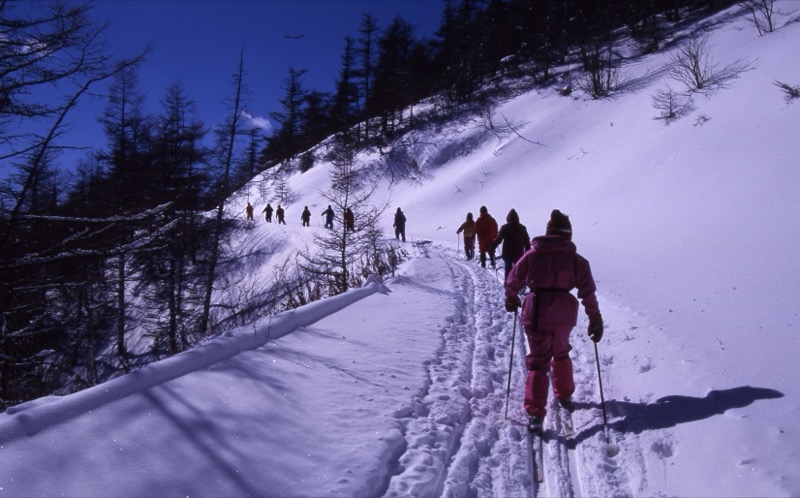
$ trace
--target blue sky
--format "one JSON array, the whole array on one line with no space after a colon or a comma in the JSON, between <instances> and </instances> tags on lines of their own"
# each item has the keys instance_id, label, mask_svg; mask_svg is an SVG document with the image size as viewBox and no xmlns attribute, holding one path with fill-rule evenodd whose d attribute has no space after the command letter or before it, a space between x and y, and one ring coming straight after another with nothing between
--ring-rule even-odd
<instances>
[{"instance_id":1,"label":"blue sky","mask_svg":"<svg viewBox=\"0 0 800 498\"><path fill-rule=\"evenodd\" d=\"M444 0L93 0L92 14L97 21L109 21L107 33L110 50L118 57L131 56L139 52L149 43L154 49L139 72L140 85L147 91L147 106L156 113L160 111L160 102L169 86L180 79L189 97L196 101L199 116L209 128L219 124L227 114L225 102L233 96L232 77L236 70L240 51L244 50L245 82L249 90L249 101L244 108L255 118L267 118L270 112L279 109L278 99L284 94L281 85L290 68L307 69L303 82L307 89L331 91L340 68L345 35L356 37L363 13L372 13L382 29L398 14L417 27L417 36L431 36L440 23ZM93 142L102 140L102 131L92 115L97 111L84 111L74 127L82 142L88 138ZM302 39L286 37L302 35Z\"/></svg>"}]
</instances>

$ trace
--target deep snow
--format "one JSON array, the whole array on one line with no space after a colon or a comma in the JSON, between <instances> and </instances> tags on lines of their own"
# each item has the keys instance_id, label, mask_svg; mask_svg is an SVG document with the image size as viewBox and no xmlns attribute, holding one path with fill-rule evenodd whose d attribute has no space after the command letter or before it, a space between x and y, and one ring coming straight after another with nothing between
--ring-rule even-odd
<instances>
[{"instance_id":1,"label":"deep snow","mask_svg":"<svg viewBox=\"0 0 800 498\"><path fill-rule=\"evenodd\" d=\"M81 393L29 402L0 415L0 496L800 496L797 365L798 313L794 308L800 269L795 253L800 237L799 102L787 103L773 82L800 84L800 3L781 0L778 31L761 38L735 7L709 20L713 57L721 66L743 57L755 66L723 89L695 97L691 111L670 125L658 119L650 99L659 88L679 86L662 71L667 54L644 57L625 67L630 89L602 102L559 95L554 88L532 90L497 107L493 116L519 124L518 134L492 135L476 120L415 134L404 143L424 169L419 181L388 184L382 192L409 217L406 247L413 256L395 276L228 333L197 348ZM606 455L595 359L583 316L573 334L578 409L575 414L576 445L564 445L557 415L547 417L546 480L539 488L532 483L521 407L522 339L502 305L502 288L498 275L463 259L455 231L467 213L485 204L500 223L513 206L532 235L541 233L551 209L558 208L570 215L579 252L590 260L607 329L599 350L610 432L619 454ZM293 249L312 244L314 231L320 231L328 167L322 164L290 180L296 199L288 208L288 226L262 223L241 232L235 246L245 252L268 247L252 282L268 282L272 265L283 263ZM513 334L516 338L508 420L504 408ZM304 204L316 214L311 228L302 228L298 218ZM257 177L248 191L258 213L263 206ZM243 212L244 194L230 205L231 213Z\"/></svg>"}]
</instances>

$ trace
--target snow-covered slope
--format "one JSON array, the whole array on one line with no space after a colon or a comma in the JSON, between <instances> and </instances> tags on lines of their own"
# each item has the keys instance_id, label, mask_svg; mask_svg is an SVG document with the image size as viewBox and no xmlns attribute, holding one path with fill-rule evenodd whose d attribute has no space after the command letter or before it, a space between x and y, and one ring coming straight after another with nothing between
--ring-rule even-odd
<instances>
[{"instance_id":1,"label":"snow-covered slope","mask_svg":"<svg viewBox=\"0 0 800 498\"><path fill-rule=\"evenodd\" d=\"M552 88L529 91L495 108L494 118L518 124L516 132L497 138L476 119L416 134L404 142L423 168L421 181L387 184L383 196L407 213L410 260L396 278L355 291L342 310L334 299L292 312L293 317L312 314L282 339L268 332L288 317L262 321L166 361L76 395L32 402L0 415L0 496L140 496L144 495L465 496L798 496L799 390L797 385L798 313L794 308L800 276L800 205L793 196L800 183L800 102L787 103L774 81L800 85L800 3L779 0L778 31L761 38L734 7L709 22L711 56L721 66L743 59L753 66L722 90L695 96L689 113L666 125L650 100L659 89L681 87L662 70L669 54L650 55L624 67L629 89L603 101L561 96ZM547 420L546 482L538 488L530 481L521 409L522 364L518 329L508 421L504 416L513 321L502 309L501 285L494 273L462 260L455 231L468 211L476 213L482 204L500 221L514 207L532 235L543 231L549 212L556 207L570 215L579 251L591 261L608 330L599 348L611 433L620 451L611 457L604 453L595 356L581 320L573 336L579 409L575 416L577 447L568 449L557 435L557 417ZM259 279L290 255L289 249L312 243L325 202L319 194L327 179L327 166L322 164L290 181L297 199L289 206L287 227L262 223L241 234L240 247L269 248ZM302 205L313 206L316 227L300 228ZM254 181L249 197L259 211L265 204ZM246 198L230 208L240 214Z\"/></svg>"}]
</instances>

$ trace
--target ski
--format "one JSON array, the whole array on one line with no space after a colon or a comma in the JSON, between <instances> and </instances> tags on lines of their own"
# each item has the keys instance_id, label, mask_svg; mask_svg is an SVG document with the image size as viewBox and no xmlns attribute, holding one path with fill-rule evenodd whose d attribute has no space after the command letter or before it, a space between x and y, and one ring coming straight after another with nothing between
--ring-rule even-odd
<instances>
[{"instance_id":1,"label":"ski","mask_svg":"<svg viewBox=\"0 0 800 498\"><path fill-rule=\"evenodd\" d=\"M535 430L529 430L529 442L532 454L532 477L536 483L542 483L544 480L544 472L543 445L542 428Z\"/></svg>"},{"instance_id":2,"label":"ski","mask_svg":"<svg viewBox=\"0 0 800 498\"><path fill-rule=\"evenodd\" d=\"M563 427L564 435L567 439L574 437L575 433L574 428L572 417L572 412L565 408L561 408L561 418Z\"/></svg>"},{"instance_id":3,"label":"ski","mask_svg":"<svg viewBox=\"0 0 800 498\"><path fill-rule=\"evenodd\" d=\"M575 436L572 414L574 408L573 401L569 400L564 402L558 402L559 409L562 428L565 437L569 439Z\"/></svg>"}]
</instances>

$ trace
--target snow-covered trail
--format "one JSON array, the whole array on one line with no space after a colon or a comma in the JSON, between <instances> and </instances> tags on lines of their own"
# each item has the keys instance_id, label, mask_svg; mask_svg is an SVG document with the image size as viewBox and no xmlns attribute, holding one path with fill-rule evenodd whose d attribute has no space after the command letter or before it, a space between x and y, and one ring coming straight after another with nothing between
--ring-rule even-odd
<instances>
[{"instance_id":1,"label":"snow-covered trail","mask_svg":"<svg viewBox=\"0 0 800 498\"><path fill-rule=\"evenodd\" d=\"M453 250L436 247L421 246L421 257L433 259L433 265L445 268L450 272L457 301L448 325L442 332L442 344L434 360L428 366L429 386L427 392L415 401L416 407L404 421L408 449L399 459L397 469L385 496L468 496L472 495L519 496L521 490L531 489L532 482L526 473L530 467L519 403L511 404L509 421L504 420L506 387L512 331L512 315L504 311L502 288L494 270L483 270L474 262L468 262ZM514 385L514 391L520 392L521 385Z\"/></svg>"},{"instance_id":2,"label":"snow-covered trail","mask_svg":"<svg viewBox=\"0 0 800 498\"><path fill-rule=\"evenodd\" d=\"M476 261L468 262L453 250L439 247L420 246L422 257L430 258L432 266L447 268L451 275L457 300L455 312L442 332L443 342L433 361L428 366L429 386L403 420L407 450L400 456L385 496L520 496L634 496L648 493L644 445L669 451L669 438L655 434L642 435L611 430L612 445L607 445L605 440L594 349L591 342L580 334L586 324L582 318L572 335L577 409L573 417L576 434L570 442L562 436L561 421L553 399L546 425L544 455L545 481L538 485L531 477L531 458L521 401L525 376L524 359L526 342L520 327L503 307L502 270L481 269ZM635 330L635 313L605 301L605 315ZM614 392L616 380L605 371L615 362L613 356L600 353L606 391ZM600 346L601 351L610 343L632 340L629 336L614 337L614 325L610 324L608 334ZM623 414L606 393L609 421L619 421ZM509 366L512 374L507 419L506 409ZM512 361L511 338L516 337Z\"/></svg>"},{"instance_id":3,"label":"snow-covered trail","mask_svg":"<svg viewBox=\"0 0 800 498\"><path fill-rule=\"evenodd\" d=\"M663 359L647 351L664 351L663 334L641 334L649 325L635 312L613 303L611 293L600 292L601 308L609 328L601 344L602 368L611 434L620 451L612 456L606 454L593 351L582 319L572 336L576 381L575 445L561 438L560 422L554 412L546 419L545 481L537 485L531 476L531 458L522 404L524 376L524 335L503 307L502 270L482 269L453 249L428 243L408 244L414 256L395 277L258 322L111 382L65 397L50 397L20 406L0 416L0 496L353 496L426 497L647 496L668 488L667 471L677 450L672 426L687 421L647 397L626 397L631 381L618 373L660 367ZM512 372L506 418L509 366Z\"/></svg>"}]
</instances>

